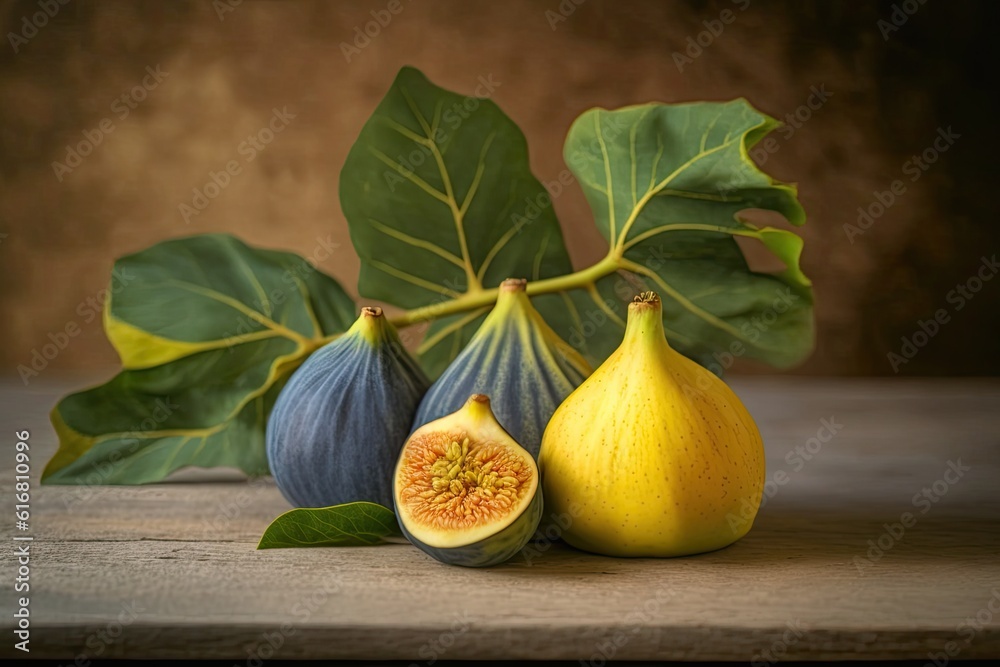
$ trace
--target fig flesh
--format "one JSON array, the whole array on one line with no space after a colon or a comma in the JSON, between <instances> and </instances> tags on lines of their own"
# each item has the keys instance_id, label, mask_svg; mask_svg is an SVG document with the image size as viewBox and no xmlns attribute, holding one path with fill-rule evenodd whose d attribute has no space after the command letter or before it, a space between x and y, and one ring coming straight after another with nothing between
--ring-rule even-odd
<instances>
[{"instance_id":1,"label":"fig flesh","mask_svg":"<svg viewBox=\"0 0 1000 667\"><path fill-rule=\"evenodd\" d=\"M553 331L531 304L526 292L526 280L508 279L501 284L496 305L464 349L433 384L421 402L413 425L414 429L459 410L471 394L482 393L491 397L497 419L519 444L537 457L544 429L556 408L591 372L589 364Z\"/></svg>"},{"instance_id":2,"label":"fig flesh","mask_svg":"<svg viewBox=\"0 0 1000 667\"><path fill-rule=\"evenodd\" d=\"M548 511L574 516L561 535L569 544L591 552L614 556L678 556L720 549L740 539L750 528L762 497L765 469L763 443L752 417L726 384L709 371L670 348L665 338L659 297L647 291L630 304L624 340L618 349L557 409L545 432L539 460Z\"/></svg>"},{"instance_id":3,"label":"fig flesh","mask_svg":"<svg viewBox=\"0 0 1000 667\"><path fill-rule=\"evenodd\" d=\"M429 383L414 359L407 353L391 324L386 320L380 308L363 308L360 317L345 334L316 351L295 371L279 395L267 424L266 449L270 470L282 494L297 507L323 507L356 501L369 501L392 507L392 475L399 451L406 438L414 412Z\"/></svg>"},{"instance_id":4,"label":"fig flesh","mask_svg":"<svg viewBox=\"0 0 1000 667\"><path fill-rule=\"evenodd\" d=\"M542 514L542 500L537 467L531 454L515 442L497 421L490 407L490 398L474 394L459 411L418 428L408 439L401 452L394 478L395 511L403 532L414 545L441 562L470 567L484 567L502 563L521 550L535 532Z\"/></svg>"}]
</instances>

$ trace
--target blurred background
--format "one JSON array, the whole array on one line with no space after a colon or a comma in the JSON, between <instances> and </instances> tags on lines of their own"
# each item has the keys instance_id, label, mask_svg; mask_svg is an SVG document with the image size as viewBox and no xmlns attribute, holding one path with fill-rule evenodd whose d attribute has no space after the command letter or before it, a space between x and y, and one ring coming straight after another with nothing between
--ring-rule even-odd
<instances>
[{"instance_id":1,"label":"blurred background","mask_svg":"<svg viewBox=\"0 0 1000 667\"><path fill-rule=\"evenodd\" d=\"M0 48L0 300L2 304L0 371L13 376L55 334L74 324L80 328L44 373L111 373L117 361L101 330L97 298L108 282L114 258L170 237L217 231L233 232L252 244L293 250L313 258L355 295L358 267L337 197L338 174L353 140L403 64L419 67L438 85L470 95L484 78L494 84L493 98L527 134L533 169L542 182L553 182L563 170L562 144L570 122L589 107L746 97L759 109L791 123L757 159L775 178L798 183L808 218L803 267L816 286L818 340L815 355L793 373L824 375L894 375L888 356L942 308L950 317L899 374L916 375L990 375L1000 373L997 334L1000 278L994 279L1000 235L986 198L997 170L997 131L991 129L995 84L997 4L940 2L800 3L789 1L513 0L504 3L403 0L373 38L358 37L392 3L207 0L200 2L103 2L37 0L0 2L3 44ZM185 218L180 209L279 109L294 118L199 215ZM554 199L569 250L578 268L597 260L606 249L577 186ZM872 216L859 224L859 208Z\"/></svg>"}]
</instances>

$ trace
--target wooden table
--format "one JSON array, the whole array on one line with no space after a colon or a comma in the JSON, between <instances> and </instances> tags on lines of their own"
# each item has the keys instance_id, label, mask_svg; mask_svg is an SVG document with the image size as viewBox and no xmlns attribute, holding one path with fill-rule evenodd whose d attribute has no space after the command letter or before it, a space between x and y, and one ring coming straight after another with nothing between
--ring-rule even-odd
<instances>
[{"instance_id":1,"label":"wooden table","mask_svg":"<svg viewBox=\"0 0 1000 667\"><path fill-rule=\"evenodd\" d=\"M632 660L921 659L951 649L959 660L1000 656L1000 381L739 379L733 384L759 422L768 450L769 497L752 532L738 544L713 554L671 560L599 558L558 545L490 570L471 570L440 565L408 545L356 548L255 551L256 540L270 520L288 507L270 481L244 482L234 473L185 474L171 482L142 487L33 487L30 657L221 658L245 662L252 657L437 660L498 659ZM3 495L12 506L13 432L30 429L35 476L56 447L46 414L65 386L22 387L9 381L2 389ZM17 655L10 640L14 598L9 588L2 598L3 656ZM15 565L9 526L0 568L5 584L13 580ZM895 527L907 511L915 518L909 527Z\"/></svg>"}]
</instances>

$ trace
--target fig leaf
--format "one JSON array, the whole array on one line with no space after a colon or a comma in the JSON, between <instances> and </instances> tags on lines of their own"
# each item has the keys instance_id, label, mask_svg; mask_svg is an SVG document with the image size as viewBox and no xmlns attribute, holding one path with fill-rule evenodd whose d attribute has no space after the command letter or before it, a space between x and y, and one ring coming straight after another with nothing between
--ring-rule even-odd
<instances>
[{"instance_id":1,"label":"fig leaf","mask_svg":"<svg viewBox=\"0 0 1000 667\"><path fill-rule=\"evenodd\" d=\"M664 322L668 339L679 351L701 361L720 351L787 368L805 358L813 348L813 302L810 282L798 265L803 241L793 232L769 227L757 228L743 218L748 209L772 210L797 227L806 221L794 185L779 183L760 170L751 159L748 151L779 124L756 110L744 99L723 103L649 104L616 110L592 109L580 116L570 128L563 155L583 189L600 230L608 242L619 273L601 278L590 296L620 294L626 298L603 297L607 325L595 328L589 352L607 355L621 340L627 302L638 290L614 289L614 282L630 277L661 293L664 303ZM751 271L735 237L755 238L787 267L776 275ZM586 302L579 293L574 300Z\"/></svg>"},{"instance_id":2,"label":"fig leaf","mask_svg":"<svg viewBox=\"0 0 1000 667\"><path fill-rule=\"evenodd\" d=\"M228 235L213 234L166 241L115 262L116 283L104 312L105 332L122 360L123 370L106 384L64 397L50 415L61 445L44 470L42 482L57 484L137 484L159 481L179 468L229 466L254 476L268 472L264 446L264 423L282 385L293 370L315 349L353 324L356 306L336 282L293 253L255 249Z\"/></svg>"},{"instance_id":3,"label":"fig leaf","mask_svg":"<svg viewBox=\"0 0 1000 667\"><path fill-rule=\"evenodd\" d=\"M404 67L361 131L340 174L340 199L360 261L359 294L407 308L428 306L496 286L509 276L534 280L571 273L572 267L548 192L530 171L526 139L518 127L492 100L464 96L436 86L416 69ZM463 315L432 326L419 355L427 373L435 378L471 337L479 320Z\"/></svg>"}]
</instances>

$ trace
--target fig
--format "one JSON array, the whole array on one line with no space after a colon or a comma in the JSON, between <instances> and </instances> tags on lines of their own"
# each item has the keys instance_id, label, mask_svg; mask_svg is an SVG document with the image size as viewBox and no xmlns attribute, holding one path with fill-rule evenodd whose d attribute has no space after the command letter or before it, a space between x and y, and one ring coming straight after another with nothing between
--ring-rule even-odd
<instances>
[{"instance_id":1,"label":"fig","mask_svg":"<svg viewBox=\"0 0 1000 667\"><path fill-rule=\"evenodd\" d=\"M522 549L534 533L540 521L543 507L536 463L530 453L520 446L497 422L487 396L476 393L455 413L426 424L415 431L404 444L394 475L395 510L404 535L417 547L441 562L468 567L486 567L504 562Z\"/></svg>"},{"instance_id":2,"label":"fig","mask_svg":"<svg viewBox=\"0 0 1000 667\"><path fill-rule=\"evenodd\" d=\"M419 402L430 383L414 359L407 353L396 332L378 307L366 307L348 331L312 354L292 375L278 396L267 425L266 450L270 470L281 492L289 502L298 507L323 507L356 501L369 501L392 507L392 472Z\"/></svg>"},{"instance_id":3,"label":"fig","mask_svg":"<svg viewBox=\"0 0 1000 667\"><path fill-rule=\"evenodd\" d=\"M471 394L484 393L492 398L497 419L516 441L537 457L544 429L556 408L592 371L581 355L555 333L531 304L526 291L527 280L509 279L501 283L496 304L464 349L433 384L421 402L413 425L414 429L459 410Z\"/></svg>"},{"instance_id":4,"label":"fig","mask_svg":"<svg viewBox=\"0 0 1000 667\"><path fill-rule=\"evenodd\" d=\"M624 339L619 348L557 409L545 431L539 459L548 511L573 517L561 534L568 543L580 549L610 556L679 556L715 550L735 542L749 530L761 500L765 470L763 443L754 421L739 399L721 379L671 348L664 335L660 299L648 291L630 303Z\"/></svg>"}]
</instances>

